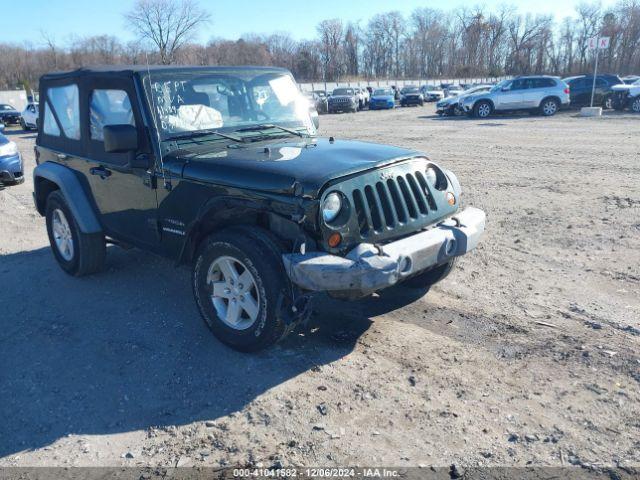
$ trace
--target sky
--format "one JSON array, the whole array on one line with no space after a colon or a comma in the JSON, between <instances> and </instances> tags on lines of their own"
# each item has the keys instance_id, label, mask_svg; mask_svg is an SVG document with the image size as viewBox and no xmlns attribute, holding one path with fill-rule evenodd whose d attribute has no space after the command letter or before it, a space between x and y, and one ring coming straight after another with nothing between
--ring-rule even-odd
<instances>
[{"instance_id":1,"label":"sky","mask_svg":"<svg viewBox=\"0 0 640 480\"><path fill-rule=\"evenodd\" d=\"M200 5L212 14L212 22L200 31L197 40L205 42L212 38L236 39L246 33L257 33L289 32L294 39L314 38L316 34L316 26L321 20L329 18L340 18L344 21L361 21L363 25L374 14L397 9L407 16L417 6L448 10L459 7L481 5L490 10L495 10L505 3L515 6L522 12L553 14L558 21L574 13L574 8L582 0L537 0L529 1L481 0L477 1L451 0L275 0L200 0ZM56 41L63 44L73 36L80 37L103 34L115 35L123 41L134 40L134 35L128 30L122 14L130 9L135 0L32 0L26 1L0 0L3 20L0 30L0 42L18 43L31 42L33 46L43 45L43 30ZM614 4L616 0L601 0L605 7Z\"/></svg>"}]
</instances>

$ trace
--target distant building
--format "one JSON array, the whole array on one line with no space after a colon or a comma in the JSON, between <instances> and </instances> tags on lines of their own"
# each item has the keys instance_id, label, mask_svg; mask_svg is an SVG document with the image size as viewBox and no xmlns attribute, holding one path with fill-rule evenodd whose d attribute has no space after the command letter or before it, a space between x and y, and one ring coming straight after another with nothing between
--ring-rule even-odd
<instances>
[{"instance_id":1,"label":"distant building","mask_svg":"<svg viewBox=\"0 0 640 480\"><path fill-rule=\"evenodd\" d=\"M0 90L0 104L8 104L14 107L19 111L22 111L26 106L28 102L27 92L24 90Z\"/></svg>"}]
</instances>

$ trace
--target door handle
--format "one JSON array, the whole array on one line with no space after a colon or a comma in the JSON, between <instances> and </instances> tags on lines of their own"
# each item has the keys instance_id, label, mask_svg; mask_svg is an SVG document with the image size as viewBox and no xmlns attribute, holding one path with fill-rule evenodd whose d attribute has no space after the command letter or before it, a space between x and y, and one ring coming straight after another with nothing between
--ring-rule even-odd
<instances>
[{"instance_id":1,"label":"door handle","mask_svg":"<svg viewBox=\"0 0 640 480\"><path fill-rule=\"evenodd\" d=\"M61 153L57 153L57 155L56 155L58 160L65 160L69 157L65 154Z\"/></svg>"},{"instance_id":2,"label":"door handle","mask_svg":"<svg viewBox=\"0 0 640 480\"><path fill-rule=\"evenodd\" d=\"M96 167L90 168L90 174L99 176L102 180L110 176L112 172L102 166L98 167Z\"/></svg>"}]
</instances>

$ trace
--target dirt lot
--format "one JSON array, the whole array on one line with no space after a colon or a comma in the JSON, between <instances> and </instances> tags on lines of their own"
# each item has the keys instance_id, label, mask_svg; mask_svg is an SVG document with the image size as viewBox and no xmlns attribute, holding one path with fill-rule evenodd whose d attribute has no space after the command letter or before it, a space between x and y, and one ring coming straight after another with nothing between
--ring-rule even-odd
<instances>
[{"instance_id":1,"label":"dirt lot","mask_svg":"<svg viewBox=\"0 0 640 480\"><path fill-rule=\"evenodd\" d=\"M640 116L611 113L600 119L583 119L568 111L550 119L525 115L484 120L437 118L432 106L321 117L323 134L419 148L458 174L468 203L488 212L487 233L477 251L462 259L456 272L422 298L401 288L359 303L319 300L310 327L261 355L242 355L216 342L198 315L189 285L189 270L140 251L110 248L106 272L80 280L63 275L49 251L44 222L33 209L30 183L0 191L0 465L271 465L278 461L285 465L578 465L639 466L640 460ZM28 180L34 164L33 134L9 132L26 157Z\"/></svg>"}]
</instances>

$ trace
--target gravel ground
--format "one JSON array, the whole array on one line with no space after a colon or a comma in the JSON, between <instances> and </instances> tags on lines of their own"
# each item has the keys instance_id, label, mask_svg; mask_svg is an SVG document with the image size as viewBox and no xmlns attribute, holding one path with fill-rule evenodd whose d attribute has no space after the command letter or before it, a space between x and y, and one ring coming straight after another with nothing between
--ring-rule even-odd
<instances>
[{"instance_id":1,"label":"gravel ground","mask_svg":"<svg viewBox=\"0 0 640 480\"><path fill-rule=\"evenodd\" d=\"M43 222L32 206L30 182L0 191L0 466L78 466L273 465L343 465L436 466L527 465L636 466L640 465L640 148L638 115L610 113L600 119L584 119L569 111L550 119L523 115L478 120L437 118L427 107L320 117L322 134L418 148L457 173L464 188L464 201L488 212L487 232L478 250L462 259L456 271L424 297L400 288L356 304L320 299L308 328L257 356L239 354L219 344L205 327L193 303L188 268L175 268L171 262L137 250L110 248L106 272L80 280L63 275L50 253ZM34 135L14 130L8 133L25 155L28 180L34 164Z\"/></svg>"}]
</instances>

